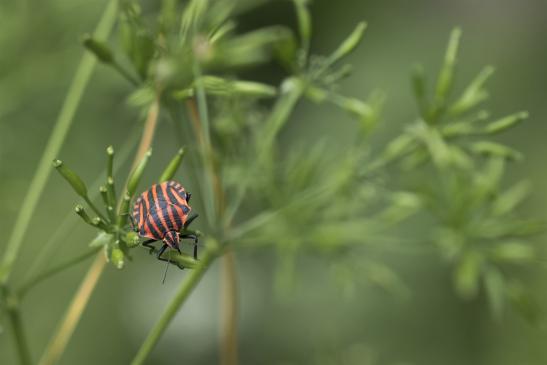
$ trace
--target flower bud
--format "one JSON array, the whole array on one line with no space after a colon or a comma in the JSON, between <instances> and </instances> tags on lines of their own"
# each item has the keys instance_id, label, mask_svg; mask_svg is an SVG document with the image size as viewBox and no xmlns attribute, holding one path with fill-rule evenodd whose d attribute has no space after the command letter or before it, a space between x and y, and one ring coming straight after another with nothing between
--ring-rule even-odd
<instances>
[{"instance_id":1,"label":"flower bud","mask_svg":"<svg viewBox=\"0 0 547 365\"><path fill-rule=\"evenodd\" d=\"M129 178L127 188L127 192L130 197L134 195L143 173L150 156L151 156L151 148L143 157L142 159L135 169L134 169Z\"/></svg>"},{"instance_id":2,"label":"flower bud","mask_svg":"<svg viewBox=\"0 0 547 365\"><path fill-rule=\"evenodd\" d=\"M84 35L82 42L85 48L94 54L98 59L101 62L109 64L113 63L114 59L112 52L109 48L105 43L92 38L92 36L88 34Z\"/></svg>"},{"instance_id":3,"label":"flower bud","mask_svg":"<svg viewBox=\"0 0 547 365\"><path fill-rule=\"evenodd\" d=\"M164 182L172 179L179 167L182 162L185 152L184 148L181 148L170 162L162 174L159 179L159 183Z\"/></svg>"},{"instance_id":4,"label":"flower bud","mask_svg":"<svg viewBox=\"0 0 547 365\"><path fill-rule=\"evenodd\" d=\"M66 166L64 164L62 161L57 159L53 161L53 165L57 170L69 183L78 195L82 197L87 197L87 187L83 181L76 173Z\"/></svg>"}]
</instances>

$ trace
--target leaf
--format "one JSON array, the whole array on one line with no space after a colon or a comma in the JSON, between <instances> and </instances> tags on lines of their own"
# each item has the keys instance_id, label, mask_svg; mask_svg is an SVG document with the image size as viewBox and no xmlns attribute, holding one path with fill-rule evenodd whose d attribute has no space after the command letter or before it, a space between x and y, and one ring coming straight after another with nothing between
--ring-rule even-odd
<instances>
[{"instance_id":1,"label":"leaf","mask_svg":"<svg viewBox=\"0 0 547 365\"><path fill-rule=\"evenodd\" d=\"M542 311L537 301L530 292L523 288L522 284L519 282L512 281L508 287L508 291L507 292L512 305L529 323L534 324L538 324L540 317Z\"/></svg>"},{"instance_id":2,"label":"leaf","mask_svg":"<svg viewBox=\"0 0 547 365\"><path fill-rule=\"evenodd\" d=\"M449 145L450 161L454 162L454 165L463 169L471 169L473 166L473 162L471 158L464 150L459 147L455 145Z\"/></svg>"},{"instance_id":3,"label":"leaf","mask_svg":"<svg viewBox=\"0 0 547 365\"><path fill-rule=\"evenodd\" d=\"M141 18L139 5L134 3L129 3L124 7L121 17L120 15L119 32L120 42L127 56L135 68L142 80L146 79L149 65L155 53L156 49L153 37L145 26Z\"/></svg>"},{"instance_id":4,"label":"leaf","mask_svg":"<svg viewBox=\"0 0 547 365\"><path fill-rule=\"evenodd\" d=\"M512 187L499 195L494 202L492 206L492 214L496 216L500 216L511 212L528 196L531 188L529 183L526 181L520 181Z\"/></svg>"},{"instance_id":5,"label":"leaf","mask_svg":"<svg viewBox=\"0 0 547 365\"><path fill-rule=\"evenodd\" d=\"M450 150L448 145L439 132L437 128L431 127L423 122L414 126L411 131L414 135L424 143L435 165L440 168L446 168L451 162L451 157Z\"/></svg>"},{"instance_id":6,"label":"leaf","mask_svg":"<svg viewBox=\"0 0 547 365\"><path fill-rule=\"evenodd\" d=\"M91 242L88 247L98 247L105 246L109 245L112 241L114 237L110 234L104 232L100 232Z\"/></svg>"},{"instance_id":7,"label":"leaf","mask_svg":"<svg viewBox=\"0 0 547 365\"><path fill-rule=\"evenodd\" d=\"M131 93L127 99L128 104L132 106L139 107L149 107L153 103L156 98L156 91L149 85L144 85Z\"/></svg>"},{"instance_id":8,"label":"leaf","mask_svg":"<svg viewBox=\"0 0 547 365\"><path fill-rule=\"evenodd\" d=\"M206 14L207 10L210 6L210 0L190 0L184 9L182 16L180 32L180 43L182 44L188 41L190 32L197 28L197 24L201 22L203 18Z\"/></svg>"},{"instance_id":9,"label":"leaf","mask_svg":"<svg viewBox=\"0 0 547 365\"><path fill-rule=\"evenodd\" d=\"M158 182L162 183L172 179L176 173L181 164L182 163L185 152L184 148L181 148L173 158L163 172L158 181Z\"/></svg>"},{"instance_id":10,"label":"leaf","mask_svg":"<svg viewBox=\"0 0 547 365\"><path fill-rule=\"evenodd\" d=\"M368 104L358 99L344 96L334 93L330 93L328 100L357 118L361 123L361 125L364 131L370 131L375 124L378 118L377 112Z\"/></svg>"},{"instance_id":11,"label":"leaf","mask_svg":"<svg viewBox=\"0 0 547 365\"><path fill-rule=\"evenodd\" d=\"M467 111L488 98L489 94L483 88L484 83L491 77L494 72L494 68L491 66L486 66L479 74L469 85L457 101L449 108L448 113L451 116L459 115Z\"/></svg>"},{"instance_id":12,"label":"leaf","mask_svg":"<svg viewBox=\"0 0 547 365\"><path fill-rule=\"evenodd\" d=\"M328 68L337 62L351 53L357 46L360 42L363 36L367 26L366 22L360 22L355 28L352 32L341 44L327 59L324 67Z\"/></svg>"},{"instance_id":13,"label":"leaf","mask_svg":"<svg viewBox=\"0 0 547 365\"><path fill-rule=\"evenodd\" d=\"M408 132L399 136L392 140L382 152L377 160L372 163L372 169L389 163L401 157L406 154L412 149L416 146L416 138Z\"/></svg>"},{"instance_id":14,"label":"leaf","mask_svg":"<svg viewBox=\"0 0 547 365\"><path fill-rule=\"evenodd\" d=\"M460 28L456 28L451 31L449 42L446 51L443 65L441 69L438 77L435 95L436 101L440 104L444 102L453 85L454 71L461 33L462 33Z\"/></svg>"},{"instance_id":15,"label":"leaf","mask_svg":"<svg viewBox=\"0 0 547 365\"><path fill-rule=\"evenodd\" d=\"M451 138L455 137L464 136L476 135L481 134L482 130L477 124L480 122L485 121L489 116L489 112L482 110L475 114L470 117L458 122L453 122L446 125L441 128L442 135L446 138Z\"/></svg>"},{"instance_id":16,"label":"leaf","mask_svg":"<svg viewBox=\"0 0 547 365\"><path fill-rule=\"evenodd\" d=\"M294 62L296 49L296 41L293 33L291 29L283 26L269 26L218 42L215 47L211 58L207 60L207 65L212 68L225 68L242 67L267 62L275 57L281 61L284 65L289 65Z\"/></svg>"},{"instance_id":17,"label":"leaf","mask_svg":"<svg viewBox=\"0 0 547 365\"><path fill-rule=\"evenodd\" d=\"M444 62L439 72L437 79L437 83L433 100L430 107L425 120L428 124L438 124L440 118L447 108L447 98L453 86L453 82L455 70L456 58L459 46L459 42L461 35L461 30L458 28L454 28L451 33L447 48L445 53Z\"/></svg>"},{"instance_id":18,"label":"leaf","mask_svg":"<svg viewBox=\"0 0 547 365\"><path fill-rule=\"evenodd\" d=\"M195 81L194 84L195 84L201 81L207 94L221 96L230 96L235 94L256 97L274 97L277 95L277 91L275 87L262 83L250 81L230 80L215 76L202 76L200 81Z\"/></svg>"},{"instance_id":19,"label":"leaf","mask_svg":"<svg viewBox=\"0 0 547 365\"><path fill-rule=\"evenodd\" d=\"M507 146L497 143L489 141L480 141L471 143L470 150L474 153L478 155L497 157L501 157L510 160L517 161L523 158L522 154L518 151Z\"/></svg>"},{"instance_id":20,"label":"leaf","mask_svg":"<svg viewBox=\"0 0 547 365\"><path fill-rule=\"evenodd\" d=\"M302 47L307 54L312 32L312 23L310 13L307 6L307 0L293 0L297 16L299 32L302 44Z\"/></svg>"},{"instance_id":21,"label":"leaf","mask_svg":"<svg viewBox=\"0 0 547 365\"><path fill-rule=\"evenodd\" d=\"M410 192L397 192L391 195L391 205L389 205L383 210L378 215L381 220L386 220L390 224L394 224L408 218L419 211L424 206L421 197L417 194Z\"/></svg>"},{"instance_id":22,"label":"leaf","mask_svg":"<svg viewBox=\"0 0 547 365\"><path fill-rule=\"evenodd\" d=\"M515 263L524 263L529 262L535 258L535 250L529 243L517 241L511 241L498 244L492 251L493 258L498 261L504 262Z\"/></svg>"},{"instance_id":23,"label":"leaf","mask_svg":"<svg viewBox=\"0 0 547 365\"><path fill-rule=\"evenodd\" d=\"M479 286L479 282L483 258L478 252L470 251L465 253L458 263L454 276L456 289L460 296L465 299L471 299L477 296Z\"/></svg>"},{"instance_id":24,"label":"leaf","mask_svg":"<svg viewBox=\"0 0 547 365\"><path fill-rule=\"evenodd\" d=\"M490 123L484 128L484 133L491 134L499 133L508 129L527 119L529 116L528 112L519 112L505 117Z\"/></svg>"}]
</instances>

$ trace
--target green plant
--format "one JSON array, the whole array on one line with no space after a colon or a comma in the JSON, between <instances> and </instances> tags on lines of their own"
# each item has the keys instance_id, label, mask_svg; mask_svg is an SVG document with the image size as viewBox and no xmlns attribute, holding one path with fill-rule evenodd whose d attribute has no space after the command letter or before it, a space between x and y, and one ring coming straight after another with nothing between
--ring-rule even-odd
<instances>
[{"instance_id":1,"label":"green plant","mask_svg":"<svg viewBox=\"0 0 547 365\"><path fill-rule=\"evenodd\" d=\"M331 271L345 286L351 286L353 271L362 270L370 282L392 290L404 287L394 270L376 260L365 258L371 252L385 249L383 242L408 243L396 234L410 219L433 219L431 231L411 233L418 239L425 237L454 268L455 288L463 299L475 298L483 282L494 313L500 314L507 297L518 306L525 302L518 276L505 272L506 265L521 265L537 257L529 237L543 229L543 221L515 219L517 206L525 196L525 185L520 183L506 191L502 189L502 174L508 161L519 159L519 153L489 138L528 117L524 111L489 123L485 111L473 111L488 95L483 86L493 69L485 68L454 102L451 97L460 30L453 31L433 95L428 98L423 71L417 67L412 81L420 116L379 151L368 151L368 140L379 120L384 97L375 92L366 102L340 93L339 83L352 71L343 61L361 41L367 24L361 22L339 46L327 56L314 55L310 48L312 26L306 0L293 0L298 22L298 35L285 26L270 26L239 35L236 30L231 2L195 0L181 8L177 1L162 1L157 23L133 1L121 1L117 46L103 39L105 34L84 37L83 44L101 62L110 67L136 88L129 97L129 103L147 115L132 171L124 185L114 180L113 148L107 148L106 180L99 189L104 209L97 208L84 182L59 159L53 165L97 216L92 218L81 204L75 211L85 222L99 231L89 251L33 278L15 291L7 281L31 213L49 173L39 170L30 191L32 203L18 221L0 273L3 285L4 312L10 317L22 364L31 362L23 333L18 302L34 284L87 258L102 248L108 261L122 269L141 242L127 222L130 205L146 167L159 113L168 116L180 145L184 145L193 164L203 218L205 249L198 263L185 253L171 256L171 263L193 269L186 274L177 292L144 341L132 363L143 364L180 307L214 261L233 250L274 248L279 258L278 289L288 288L300 253L313 253L332 263ZM330 103L356 118L356 137L340 154L330 154L327 141L304 141L299 144L279 145L280 135L298 104L304 100L319 104ZM62 354L82 310L67 316L42 358L42 364L55 363ZM275 60L286 72L278 86L238 78L239 71ZM97 265L82 283L91 283L83 295L77 294L74 303L84 307L104 266ZM182 161L181 149L158 180L171 179ZM52 160L65 134L55 134L45 156ZM81 91L69 92L71 111L80 99ZM387 176L393 183L383 184L380 177Z\"/></svg>"}]
</instances>

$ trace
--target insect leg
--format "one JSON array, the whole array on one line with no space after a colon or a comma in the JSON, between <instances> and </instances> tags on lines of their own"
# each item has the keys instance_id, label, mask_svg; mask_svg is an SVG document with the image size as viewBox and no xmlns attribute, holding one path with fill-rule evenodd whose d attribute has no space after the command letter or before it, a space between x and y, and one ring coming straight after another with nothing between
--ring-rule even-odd
<instances>
[{"instance_id":1,"label":"insect leg","mask_svg":"<svg viewBox=\"0 0 547 365\"><path fill-rule=\"evenodd\" d=\"M157 241L158 240L151 239L142 243L143 246L150 248L149 254L153 252L155 248L152 244L153 243Z\"/></svg>"},{"instance_id":2,"label":"insect leg","mask_svg":"<svg viewBox=\"0 0 547 365\"><path fill-rule=\"evenodd\" d=\"M161 256L164 252L167 249L168 245L164 244L160 249L157 254L157 258L160 260L162 260Z\"/></svg>"},{"instance_id":3,"label":"insect leg","mask_svg":"<svg viewBox=\"0 0 547 365\"><path fill-rule=\"evenodd\" d=\"M138 231L137 228L137 226L134 219L133 215L129 214L130 221L132 230L136 232Z\"/></svg>"},{"instance_id":4,"label":"insect leg","mask_svg":"<svg viewBox=\"0 0 547 365\"><path fill-rule=\"evenodd\" d=\"M197 247L198 239L197 235L191 234L183 234L185 235L181 235L181 239L188 238L193 239L194 241L194 259L197 260Z\"/></svg>"},{"instance_id":5,"label":"insect leg","mask_svg":"<svg viewBox=\"0 0 547 365\"><path fill-rule=\"evenodd\" d=\"M157 258L158 260L168 262L177 265L181 270L184 269L184 266L181 266L172 261L169 260L162 257L161 256L163 253L168 247L166 244L164 244L158 253Z\"/></svg>"},{"instance_id":6,"label":"insect leg","mask_svg":"<svg viewBox=\"0 0 547 365\"><path fill-rule=\"evenodd\" d=\"M186 192L186 201L189 202L192 195L191 193Z\"/></svg>"},{"instance_id":7,"label":"insect leg","mask_svg":"<svg viewBox=\"0 0 547 365\"><path fill-rule=\"evenodd\" d=\"M188 218L184 226L184 229L188 228L188 226L200 215L196 213L197 214L194 214L189 217Z\"/></svg>"}]
</instances>

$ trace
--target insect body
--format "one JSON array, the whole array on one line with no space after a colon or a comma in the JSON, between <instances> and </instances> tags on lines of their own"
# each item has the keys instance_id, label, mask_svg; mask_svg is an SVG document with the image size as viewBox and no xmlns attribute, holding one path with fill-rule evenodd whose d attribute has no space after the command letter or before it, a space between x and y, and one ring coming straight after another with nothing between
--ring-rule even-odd
<instances>
[{"instance_id":1,"label":"insect body","mask_svg":"<svg viewBox=\"0 0 547 365\"><path fill-rule=\"evenodd\" d=\"M163 244L157 255L158 259L165 261L161 256L167 248L175 249L180 253L179 245L182 238L190 238L194 239L194 258L197 258L197 236L192 234L181 234L180 231L187 228L198 215L188 216L192 208L188 205L191 196L178 182L172 181L168 181L160 184L156 184L146 191L142 193L135 203L132 217L139 235L149 239L142 244L153 249L150 243L162 240Z\"/></svg>"}]
</instances>

